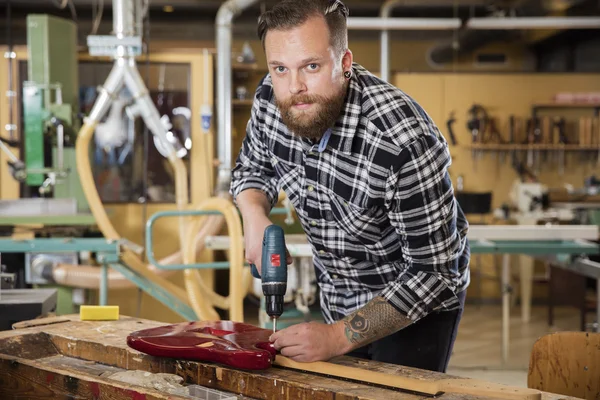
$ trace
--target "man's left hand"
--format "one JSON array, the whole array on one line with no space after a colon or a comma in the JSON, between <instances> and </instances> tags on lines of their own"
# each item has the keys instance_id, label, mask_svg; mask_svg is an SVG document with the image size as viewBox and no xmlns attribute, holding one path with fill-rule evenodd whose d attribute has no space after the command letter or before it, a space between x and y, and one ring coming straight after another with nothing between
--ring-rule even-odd
<instances>
[{"instance_id":1,"label":"man's left hand","mask_svg":"<svg viewBox=\"0 0 600 400\"><path fill-rule=\"evenodd\" d=\"M344 325L338 322L330 325L316 322L311 322L294 325L277 332L271 335L270 340L278 351L284 356L298 362L306 362L325 361L337 356L342 355L349 351L349 343L344 334Z\"/></svg>"}]
</instances>

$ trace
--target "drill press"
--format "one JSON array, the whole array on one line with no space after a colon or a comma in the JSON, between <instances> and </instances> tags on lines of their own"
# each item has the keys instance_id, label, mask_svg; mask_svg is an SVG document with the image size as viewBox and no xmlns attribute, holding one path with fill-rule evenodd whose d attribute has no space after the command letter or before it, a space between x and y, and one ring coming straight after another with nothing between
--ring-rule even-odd
<instances>
[{"instance_id":1,"label":"drill press","mask_svg":"<svg viewBox=\"0 0 600 400\"><path fill-rule=\"evenodd\" d=\"M286 249L284 233L283 229L276 225L270 225L265 228L263 239L261 261L261 274L259 274L255 265L251 264L252 275L256 278L261 279L263 293L265 297L266 307L266 312L273 321L273 332L276 332L277 324L277 319L282 315L283 311L284 296L287 289L287 274Z\"/></svg>"}]
</instances>

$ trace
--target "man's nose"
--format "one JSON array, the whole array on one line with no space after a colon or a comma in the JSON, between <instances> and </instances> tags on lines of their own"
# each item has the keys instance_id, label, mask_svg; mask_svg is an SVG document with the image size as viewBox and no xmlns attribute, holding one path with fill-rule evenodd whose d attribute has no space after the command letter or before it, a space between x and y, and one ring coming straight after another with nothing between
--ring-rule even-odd
<instances>
[{"instance_id":1,"label":"man's nose","mask_svg":"<svg viewBox=\"0 0 600 400\"><path fill-rule=\"evenodd\" d=\"M306 90L306 86L303 78L301 74L297 72L292 72L290 75L290 82L289 89L291 94L297 94L302 92Z\"/></svg>"}]
</instances>

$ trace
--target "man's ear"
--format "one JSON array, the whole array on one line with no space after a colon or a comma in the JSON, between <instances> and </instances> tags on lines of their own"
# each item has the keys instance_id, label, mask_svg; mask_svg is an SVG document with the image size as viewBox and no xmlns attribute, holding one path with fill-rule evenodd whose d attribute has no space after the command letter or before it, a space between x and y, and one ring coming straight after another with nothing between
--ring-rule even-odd
<instances>
[{"instance_id":1,"label":"man's ear","mask_svg":"<svg viewBox=\"0 0 600 400\"><path fill-rule=\"evenodd\" d=\"M351 51L352 50L347 49L344 54L342 58L342 69L343 71L347 71L351 69L352 67L353 59L353 55Z\"/></svg>"}]
</instances>

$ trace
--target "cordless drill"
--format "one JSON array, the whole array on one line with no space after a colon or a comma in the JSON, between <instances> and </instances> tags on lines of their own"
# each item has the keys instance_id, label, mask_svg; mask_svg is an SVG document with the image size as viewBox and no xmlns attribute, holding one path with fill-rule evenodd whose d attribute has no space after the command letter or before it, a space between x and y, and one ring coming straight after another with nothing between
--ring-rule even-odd
<instances>
[{"instance_id":1,"label":"cordless drill","mask_svg":"<svg viewBox=\"0 0 600 400\"><path fill-rule=\"evenodd\" d=\"M284 296L287 289L287 274L286 249L284 233L282 228L276 225L270 225L265 228L262 247L261 266L262 278L255 265L251 264L252 275L262 281L262 288L266 303L266 312L273 321L273 332L276 332L277 323L277 319L282 315L283 311Z\"/></svg>"}]
</instances>

